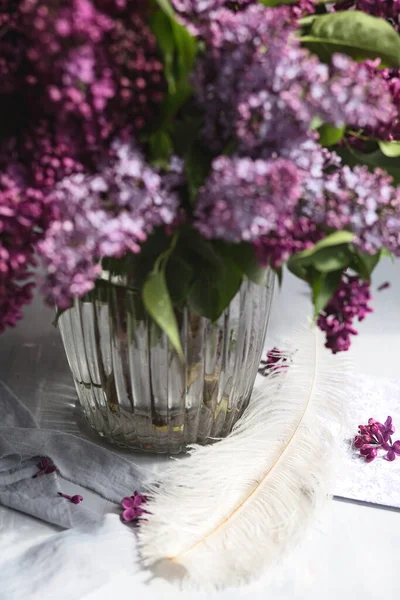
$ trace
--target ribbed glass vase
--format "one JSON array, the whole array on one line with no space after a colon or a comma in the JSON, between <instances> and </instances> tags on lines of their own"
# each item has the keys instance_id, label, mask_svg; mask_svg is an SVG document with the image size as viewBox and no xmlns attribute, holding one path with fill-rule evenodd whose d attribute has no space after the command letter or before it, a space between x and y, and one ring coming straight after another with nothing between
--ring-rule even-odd
<instances>
[{"instance_id":1,"label":"ribbed glass vase","mask_svg":"<svg viewBox=\"0 0 400 600\"><path fill-rule=\"evenodd\" d=\"M145 313L140 297L135 291L122 286L108 283L99 286L84 299L76 300L72 308L63 313L58 320L67 357L75 382L79 401L90 424L100 435L121 446L160 453L179 453L192 443L204 444L228 434L248 403L263 350L273 290L274 275L271 270L267 275L266 285L258 285L246 279L235 297L215 324L185 309L177 313L185 362L181 361L164 334Z\"/></svg>"}]
</instances>

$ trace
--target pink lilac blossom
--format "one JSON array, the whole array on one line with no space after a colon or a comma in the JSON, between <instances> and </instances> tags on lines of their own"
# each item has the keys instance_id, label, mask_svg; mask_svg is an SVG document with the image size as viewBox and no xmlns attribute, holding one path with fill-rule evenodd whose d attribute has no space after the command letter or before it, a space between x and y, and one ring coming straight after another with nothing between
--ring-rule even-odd
<instances>
[{"instance_id":1,"label":"pink lilac blossom","mask_svg":"<svg viewBox=\"0 0 400 600\"><path fill-rule=\"evenodd\" d=\"M236 13L223 8L215 11L209 27L202 32L207 44L208 50L198 66L194 75L195 97L205 116L205 136L217 150L232 139L238 138L240 153L260 153L265 146L278 148L288 139L303 138L316 116L337 126L346 123L356 127L374 127L383 122L387 122L394 116L394 108L385 82L366 65L356 63L346 56L334 54L331 65L325 65L303 48L295 35L296 29L291 10L286 8L267 10L261 5L251 5L246 10Z\"/></svg>"},{"instance_id":2,"label":"pink lilac blossom","mask_svg":"<svg viewBox=\"0 0 400 600\"><path fill-rule=\"evenodd\" d=\"M351 342L351 336L357 335L357 331L353 326L354 320L362 321L368 314L373 311L369 304L371 298L369 282L360 280L358 276L349 275L345 273L337 290L328 304L319 316L317 323L319 328L326 333L326 342L325 346L330 349L335 354L342 351L346 351L350 348Z\"/></svg>"},{"instance_id":3,"label":"pink lilac blossom","mask_svg":"<svg viewBox=\"0 0 400 600\"><path fill-rule=\"evenodd\" d=\"M34 246L47 224L48 215L47 206L43 194L38 190L25 187L23 183L23 175L18 168L9 166L9 173L0 173L0 333L4 331L6 326L15 326L17 321L22 317L22 307L31 301L34 286L31 280L30 270L35 265Z\"/></svg>"},{"instance_id":4,"label":"pink lilac blossom","mask_svg":"<svg viewBox=\"0 0 400 600\"><path fill-rule=\"evenodd\" d=\"M301 177L294 163L285 159L268 160L243 158L221 156L213 161L211 174L199 193L195 211L195 225L206 238L221 238L231 242L250 241L270 232L278 225L278 221L286 215L290 219L301 194Z\"/></svg>"},{"instance_id":5,"label":"pink lilac blossom","mask_svg":"<svg viewBox=\"0 0 400 600\"><path fill-rule=\"evenodd\" d=\"M157 225L171 225L177 213L178 201L176 194L169 189L160 175L146 164L140 152L131 146L117 143L114 147L115 160L96 175L77 174L61 181L50 196L54 211L54 219L47 232L45 239L38 244L38 252L46 269L46 276L43 288L45 296L49 302L56 302L60 308L68 307L75 296L81 296L93 289L95 282L101 271L100 261L102 257L121 257L127 252L140 252L140 245Z\"/></svg>"}]
</instances>

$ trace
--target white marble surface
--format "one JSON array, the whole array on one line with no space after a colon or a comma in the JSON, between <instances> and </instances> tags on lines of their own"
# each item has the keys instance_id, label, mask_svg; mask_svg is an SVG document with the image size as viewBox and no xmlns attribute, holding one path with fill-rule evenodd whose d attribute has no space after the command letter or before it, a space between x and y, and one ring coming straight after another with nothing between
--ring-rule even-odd
<instances>
[{"instance_id":1,"label":"white marble surface","mask_svg":"<svg viewBox=\"0 0 400 600\"><path fill-rule=\"evenodd\" d=\"M126 574L113 580L109 586L91 595L87 600L103 600L128 596L148 600L179 598L183 600L235 600L250 595L257 600L267 597L276 600L311 599L349 599L355 596L368 600L380 597L390 600L397 598L400 584L399 556L400 552L400 516L397 512L363 505L334 501L329 506L298 552L290 558L283 581L272 583L264 579L244 588L211 594L180 592L161 580L145 585L143 575ZM79 427L81 432L95 440L76 415L74 390L58 334L51 326L52 313L37 302L26 311L26 319L16 330L8 332L0 338L0 376L21 398L31 398L30 405L42 425L69 430L75 433ZM376 378L389 377L400 379L400 264L387 261L378 268L374 280L374 288L389 279L392 283L392 289L375 293L376 312L360 325L361 335L355 341L351 352L356 374L366 373ZM267 346L271 345L274 337L283 333L289 335L292 330L305 322L310 310L306 287L288 276L281 292L277 292L273 308ZM0 556L11 557L30 545L52 534L55 528L25 516L0 507ZM153 459L137 455L133 458L152 468L154 464ZM98 502L93 495L85 498L86 502Z\"/></svg>"}]
</instances>

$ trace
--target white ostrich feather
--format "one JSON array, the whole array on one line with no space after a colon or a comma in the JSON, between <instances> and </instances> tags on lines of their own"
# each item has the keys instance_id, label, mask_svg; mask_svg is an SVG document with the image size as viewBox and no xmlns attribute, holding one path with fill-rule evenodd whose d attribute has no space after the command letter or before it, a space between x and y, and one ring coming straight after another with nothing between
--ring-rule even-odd
<instances>
[{"instance_id":1,"label":"white ostrich feather","mask_svg":"<svg viewBox=\"0 0 400 600\"><path fill-rule=\"evenodd\" d=\"M263 572L266 568L282 561L288 551L299 539L318 508L329 496L335 442L339 439L342 403L346 396L347 369L345 360L334 356L322 346L321 336L313 329L296 336L292 343L295 352L284 375L268 378L254 391L249 406L229 437L211 446L193 448L189 458L175 462L151 488L148 519L142 523L139 532L139 547L143 563L157 575L199 588L221 588L247 582Z\"/></svg>"}]
</instances>

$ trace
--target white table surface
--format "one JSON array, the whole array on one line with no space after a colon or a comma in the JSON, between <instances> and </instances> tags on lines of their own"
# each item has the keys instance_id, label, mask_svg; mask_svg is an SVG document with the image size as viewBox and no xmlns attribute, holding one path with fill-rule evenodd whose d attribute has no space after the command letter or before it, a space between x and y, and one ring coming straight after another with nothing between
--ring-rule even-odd
<instances>
[{"instance_id":1,"label":"white table surface","mask_svg":"<svg viewBox=\"0 0 400 600\"><path fill-rule=\"evenodd\" d=\"M367 600L374 600L379 597L391 600L398 597L400 585L400 515L397 511L334 500L301 546L301 551L292 556L284 582L272 584L262 579L253 584L240 589L214 593L180 592L169 584L160 580L145 585L143 576L127 573L116 578L106 587L90 595L90 600L105 600L128 596L142 600L155 600L173 598L185 600L236 600L251 595L256 600L267 598L275 600L349 599L357 597ZM31 408L42 425L67 430L74 434L80 431L95 441L91 433L77 416L76 399L72 382L58 333L51 325L52 311L43 307L40 299L27 309L24 321L14 330L6 332L0 339L0 378L7 383L20 398L29 400ZM359 326L361 334L354 342L351 353L356 373L372 375L376 377L400 377L400 264L386 260L377 270L374 279L374 289L388 279L392 284L389 290L374 293L376 312ZM289 336L292 330L305 323L311 312L306 287L291 276L287 276L282 290L276 292L270 323L269 339L282 334ZM0 506L0 556L16 556L21 550L54 533L56 528ZM133 460L149 467L154 465L154 459L135 453ZM85 501L98 502L92 494Z\"/></svg>"}]
</instances>

